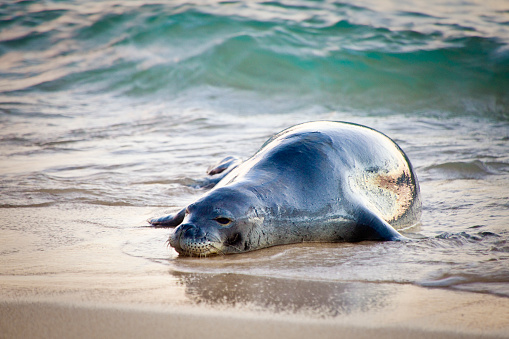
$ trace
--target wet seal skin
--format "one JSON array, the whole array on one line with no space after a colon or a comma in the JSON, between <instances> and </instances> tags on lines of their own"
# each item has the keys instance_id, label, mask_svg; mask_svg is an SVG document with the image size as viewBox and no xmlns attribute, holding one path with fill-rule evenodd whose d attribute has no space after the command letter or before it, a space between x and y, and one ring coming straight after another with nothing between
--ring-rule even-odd
<instances>
[{"instance_id":1,"label":"wet seal skin","mask_svg":"<svg viewBox=\"0 0 509 339\"><path fill-rule=\"evenodd\" d=\"M226 158L207 172L212 176L207 185L214 187L196 201L175 214L150 220L150 224L160 227L176 227L168 242L180 255L201 257L217 254L241 253L277 245L305 242L353 242L365 240L401 240L405 238L396 230L410 227L418 222L421 214L421 205L419 185L408 158L397 144L385 135L368 127L350 123L327 121L316 121L293 126L273 136L250 158L243 162L231 157Z\"/></svg>"}]
</instances>

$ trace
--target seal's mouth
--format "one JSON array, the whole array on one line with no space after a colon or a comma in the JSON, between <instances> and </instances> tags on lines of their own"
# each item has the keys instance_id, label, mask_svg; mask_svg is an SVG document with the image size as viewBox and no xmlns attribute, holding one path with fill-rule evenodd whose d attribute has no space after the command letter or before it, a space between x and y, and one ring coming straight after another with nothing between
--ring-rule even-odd
<instances>
[{"instance_id":1,"label":"seal's mouth","mask_svg":"<svg viewBox=\"0 0 509 339\"><path fill-rule=\"evenodd\" d=\"M221 250L223 246L220 239L202 230L201 228L191 224L185 224L178 227L169 239L169 244L181 255L202 257L219 254L223 254Z\"/></svg>"}]
</instances>

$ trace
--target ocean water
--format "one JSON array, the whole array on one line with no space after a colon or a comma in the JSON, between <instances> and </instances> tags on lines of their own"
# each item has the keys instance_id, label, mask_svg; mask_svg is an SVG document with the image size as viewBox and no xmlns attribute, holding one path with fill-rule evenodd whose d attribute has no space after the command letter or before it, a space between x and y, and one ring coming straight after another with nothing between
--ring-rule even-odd
<instances>
[{"instance_id":1,"label":"ocean water","mask_svg":"<svg viewBox=\"0 0 509 339\"><path fill-rule=\"evenodd\" d=\"M77 287L91 283L82 275L121 278L156 271L160 280L169 277L185 288L185 297L193 303L247 303L265 307L325 309L326 314L346 313L353 307L381 307L394 284L458 290L509 297L509 3L502 1L357 1L353 3L338 1L72 1L9 1L0 3L0 280L9 281L34 276L36 281L70 281ZM321 119L347 121L368 125L392 137L407 153L421 183L423 213L420 226L410 232L419 240L407 243L304 244L271 248L246 254L202 259L180 258L165 244L171 230L148 228L145 219L177 211L205 192L197 184L208 166L229 155L249 158L272 134L297 123ZM299 289L296 295L284 293L289 285ZM371 288L353 293L354 284Z\"/></svg>"}]
</instances>

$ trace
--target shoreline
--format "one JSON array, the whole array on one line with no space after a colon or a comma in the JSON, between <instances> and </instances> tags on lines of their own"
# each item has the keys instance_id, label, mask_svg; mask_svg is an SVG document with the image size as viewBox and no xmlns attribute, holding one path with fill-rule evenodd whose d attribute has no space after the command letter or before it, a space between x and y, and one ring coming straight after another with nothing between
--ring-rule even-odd
<instances>
[{"instance_id":1,"label":"shoreline","mask_svg":"<svg viewBox=\"0 0 509 339\"><path fill-rule=\"evenodd\" d=\"M203 261L174 258L174 253L162 245L168 230L138 227L133 221L153 213L153 208L107 208L73 206L38 209L4 209L4 217L12 226L21 220L32 226L22 233L16 230L1 230L10 245L0 260L0 339L23 338L192 338L204 335L211 339L229 337L254 338L373 338L480 338L509 338L509 297L379 280L311 279L309 274L298 278L270 274L290 265L294 270L311 268L322 260L340 252L341 245L297 245L286 248L278 247L237 257L219 258ZM383 250L384 246L346 245L348 254L366 256L369 250ZM85 222L93 212L101 222L96 224ZM300 256L302 252L312 255L314 260ZM335 268L348 270L349 266L337 264ZM47 222L49 213L54 217L54 224ZM360 266L361 269L374 269L374 266ZM385 272L382 277L397 271ZM261 271L248 269L258 267Z\"/></svg>"}]
</instances>

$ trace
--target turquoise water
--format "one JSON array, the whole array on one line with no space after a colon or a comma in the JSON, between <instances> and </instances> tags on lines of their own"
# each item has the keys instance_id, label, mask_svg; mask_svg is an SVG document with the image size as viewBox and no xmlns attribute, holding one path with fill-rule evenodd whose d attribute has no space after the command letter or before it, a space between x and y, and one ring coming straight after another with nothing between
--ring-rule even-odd
<instances>
[{"instance_id":1,"label":"turquoise water","mask_svg":"<svg viewBox=\"0 0 509 339\"><path fill-rule=\"evenodd\" d=\"M225 1L167 2L11 1L0 4L0 232L6 239L44 234L34 248L14 241L2 252L21 262L43 248L67 250L66 246L139 226L148 217L174 211L198 198L204 191L193 187L209 165L230 154L246 159L272 134L296 123L319 119L342 120L368 125L393 137L408 154L421 182L424 208L421 227L414 232L426 239L410 244L339 244L332 246L299 246L231 257L196 261L179 258L165 247L168 231L141 229L142 237L122 239L117 245L117 252L147 259L180 274L237 273L255 277L275 277L343 283L351 281L408 283L422 286L450 288L509 296L509 50L509 3L502 1L406 1L358 1L353 4L329 1ZM93 216L62 221L57 212L94 208ZM115 222L111 211L145 208L138 218ZM3 275L34 272L18 268L4 268Z\"/></svg>"},{"instance_id":2,"label":"turquoise water","mask_svg":"<svg viewBox=\"0 0 509 339\"><path fill-rule=\"evenodd\" d=\"M92 2L83 1L34 3L27 1L3 4L1 10L2 91L4 110L17 112L18 104L32 105L34 101L12 100L30 93L47 98L70 96L79 102L98 95L160 101L188 100L188 96L224 104L231 95L241 101L248 95L259 95L265 100L292 101L298 106L319 105L326 110L356 110L378 114L460 115L479 116L508 120L509 55L509 17L507 5L494 1L464 4L460 2L398 5L390 2L369 1L351 5L339 2L231 2L210 2L191 4ZM283 105L275 111L293 112L295 107ZM227 107L229 111L244 113L237 107Z\"/></svg>"}]
</instances>

